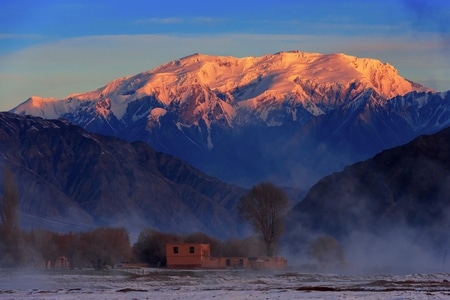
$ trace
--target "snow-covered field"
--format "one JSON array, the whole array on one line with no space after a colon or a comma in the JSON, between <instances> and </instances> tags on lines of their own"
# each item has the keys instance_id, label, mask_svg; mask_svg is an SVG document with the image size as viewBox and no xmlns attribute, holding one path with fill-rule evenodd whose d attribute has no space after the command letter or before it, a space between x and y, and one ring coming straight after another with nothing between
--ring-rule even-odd
<instances>
[{"instance_id":1,"label":"snow-covered field","mask_svg":"<svg viewBox=\"0 0 450 300\"><path fill-rule=\"evenodd\" d=\"M42 272L19 270L0 270L0 299L214 299L366 299L450 299L450 273L389 275L355 275L303 273L289 270L285 271L271 272L226 270L220 271L179 271L159 269L141 269L133 271L137 274L112 272L80 271L48 271Z\"/></svg>"}]
</instances>

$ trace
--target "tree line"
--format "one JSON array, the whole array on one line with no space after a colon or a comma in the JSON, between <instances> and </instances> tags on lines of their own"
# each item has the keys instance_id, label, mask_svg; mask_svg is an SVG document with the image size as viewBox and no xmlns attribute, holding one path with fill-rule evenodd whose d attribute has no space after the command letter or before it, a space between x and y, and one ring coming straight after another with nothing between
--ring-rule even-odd
<instances>
[{"instance_id":1,"label":"tree line","mask_svg":"<svg viewBox=\"0 0 450 300\"><path fill-rule=\"evenodd\" d=\"M4 267L19 267L54 268L60 258L64 257L68 263L68 267L72 269L79 268L86 268L103 269L109 266L113 266L119 262L130 259L132 254L128 232L123 228L97 228L91 231L81 232L60 233L39 229L26 232L20 232L16 238L18 246L16 256L12 259L6 259L3 254L0 265Z\"/></svg>"},{"instance_id":2,"label":"tree line","mask_svg":"<svg viewBox=\"0 0 450 300\"><path fill-rule=\"evenodd\" d=\"M118 264L125 263L145 263L152 267L166 267L165 247L167 243L207 243L211 245L211 256L215 257L232 256L239 256L239 257L264 255L264 246L260 239L253 237L242 239L233 239L222 241L199 232L186 235L161 232L147 228L141 231L136 242L131 246L128 231L123 228L101 227L90 231L80 232L59 233L40 229L28 231L19 231L14 243L14 256L11 252L12 248L4 239L0 239L2 246L0 253L0 267L23 267L46 268L54 269L57 265L59 260L63 257L67 260L67 268L73 269L92 268L98 270L113 268Z\"/></svg>"},{"instance_id":3,"label":"tree line","mask_svg":"<svg viewBox=\"0 0 450 300\"><path fill-rule=\"evenodd\" d=\"M18 222L19 200L19 191L10 168L6 168L3 183L3 194L0 209L0 267L16 267L20 266L54 268L62 257L67 260L68 265L71 269L88 267L96 269L102 269L114 266L119 263L128 262L143 262L155 267L162 267L166 265L165 252L165 244L172 242L199 243L207 243L211 245L211 255L216 257L225 256L256 256L263 255L264 247L260 240L255 238L249 238L242 240L234 239L223 242L219 240L202 233L195 233L184 235L165 233L146 228L140 233L136 243L131 245L128 231L124 228L99 227L90 231L80 232L59 233L48 230L38 229L27 231L20 231Z\"/></svg>"},{"instance_id":4,"label":"tree line","mask_svg":"<svg viewBox=\"0 0 450 300\"><path fill-rule=\"evenodd\" d=\"M98 228L85 232L57 233L47 230L38 229L29 231L20 231L18 219L19 203L19 193L17 184L14 179L11 169L6 167L3 183L3 194L0 209L0 267L12 267L25 266L54 268L58 259L64 256L71 268L92 267L96 269L102 269L108 266L113 266L118 262L131 259L132 251L128 232L123 228Z\"/></svg>"},{"instance_id":5,"label":"tree line","mask_svg":"<svg viewBox=\"0 0 450 300\"><path fill-rule=\"evenodd\" d=\"M166 258L165 247L166 243L200 243L211 244L211 257L234 257L271 256L277 253L278 243L284 229L284 220L288 206L288 198L281 189L270 183L262 183L253 187L250 191L241 198L237 208L238 217L241 221L249 223L256 235L243 239L233 239L222 241L199 232L185 235L166 233L147 228L141 231L135 244L131 246L129 234L125 228L103 227L84 232L57 233L52 231L39 229L28 231L20 231L18 223L18 212L19 194L17 185L9 168L7 168L4 177L2 202L0 208L0 267L9 267L26 266L54 268L61 257L66 259L70 268L80 268L91 267L95 269L103 269L124 262L142 262L154 267L166 267ZM310 257L319 262L344 261L343 251L337 240L331 237L321 237L311 243L309 250Z\"/></svg>"}]
</instances>

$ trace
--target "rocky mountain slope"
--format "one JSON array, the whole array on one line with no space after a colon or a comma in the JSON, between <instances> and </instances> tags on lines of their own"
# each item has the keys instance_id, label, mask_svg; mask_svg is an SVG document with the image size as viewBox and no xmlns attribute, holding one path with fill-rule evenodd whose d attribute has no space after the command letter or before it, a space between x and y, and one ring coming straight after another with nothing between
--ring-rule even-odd
<instances>
[{"instance_id":1,"label":"rocky mountain slope","mask_svg":"<svg viewBox=\"0 0 450 300\"><path fill-rule=\"evenodd\" d=\"M338 237L348 237L356 232L368 232L377 236L386 236L391 232L403 228L395 234L397 241L408 232L414 232L414 243L420 244L431 243L445 250L449 243L448 231L450 227L450 127L435 134L420 136L409 143L384 151L372 158L346 167L343 171L337 172L322 179L310 189L304 200L295 206L290 217L290 228L297 228L296 232L290 232L295 236L304 229L307 233L315 231Z\"/></svg>"},{"instance_id":2,"label":"rocky mountain slope","mask_svg":"<svg viewBox=\"0 0 450 300\"><path fill-rule=\"evenodd\" d=\"M309 187L320 178L349 164L370 157L384 149L402 144L421 134L435 132L450 125L450 93L437 93L401 77L395 68L377 60L340 54L325 54L291 51L256 57L241 58L196 54L173 61L146 72L118 79L92 92L71 95L61 100L32 97L11 111L22 115L29 114L49 119L64 118L93 132L117 136L130 141L144 141L157 150L179 157L207 173L223 180L249 186L264 180L269 180L282 185Z\"/></svg>"},{"instance_id":3,"label":"rocky mountain slope","mask_svg":"<svg viewBox=\"0 0 450 300\"><path fill-rule=\"evenodd\" d=\"M20 192L20 221L22 229L43 228L59 231L82 230L98 226L124 226L134 235L145 227L172 232L189 232L200 231L219 237L239 236L238 224L236 220L235 206L244 190L221 182L209 176L180 160L169 155L157 152L142 142L129 143L120 139L91 133L64 120L45 120L40 118L9 113L0 113L0 175L2 179L5 167L10 166L17 179Z\"/></svg>"}]
</instances>

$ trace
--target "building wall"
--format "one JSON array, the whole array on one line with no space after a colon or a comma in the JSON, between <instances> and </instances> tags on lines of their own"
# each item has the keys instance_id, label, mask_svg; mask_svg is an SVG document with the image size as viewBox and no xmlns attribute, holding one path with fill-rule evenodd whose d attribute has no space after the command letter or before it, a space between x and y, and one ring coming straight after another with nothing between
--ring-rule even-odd
<instances>
[{"instance_id":1,"label":"building wall","mask_svg":"<svg viewBox=\"0 0 450 300\"><path fill-rule=\"evenodd\" d=\"M246 269L250 267L249 263L248 258L244 257L222 257L220 263L220 268L225 268L242 269Z\"/></svg>"},{"instance_id":2,"label":"building wall","mask_svg":"<svg viewBox=\"0 0 450 300\"><path fill-rule=\"evenodd\" d=\"M282 257L255 257L251 258L243 257L224 257L216 258L210 256L210 244L190 243L172 243L166 245L167 268L190 269L194 268L213 269L225 269L229 268L236 269L249 269L260 270L264 269L281 270L287 268L287 260Z\"/></svg>"},{"instance_id":3,"label":"building wall","mask_svg":"<svg viewBox=\"0 0 450 300\"><path fill-rule=\"evenodd\" d=\"M206 259L202 261L202 263L201 268L210 269L225 269L229 268L234 269L245 269L250 268L248 258L244 257L223 257L217 258L211 257L208 259Z\"/></svg>"},{"instance_id":4,"label":"building wall","mask_svg":"<svg viewBox=\"0 0 450 300\"><path fill-rule=\"evenodd\" d=\"M166 244L166 249L167 267L172 268L201 268L203 262L209 260L210 256L210 248L209 244L189 243L173 243L169 244Z\"/></svg>"},{"instance_id":5,"label":"building wall","mask_svg":"<svg viewBox=\"0 0 450 300\"><path fill-rule=\"evenodd\" d=\"M70 266L69 262L67 257L63 256L59 256L55 261L54 268L69 268ZM47 261L44 265L45 268L49 269L53 267L51 263L51 261Z\"/></svg>"},{"instance_id":6,"label":"building wall","mask_svg":"<svg viewBox=\"0 0 450 300\"><path fill-rule=\"evenodd\" d=\"M200 267L200 268L205 269L220 269L220 258L209 257L209 259L205 259Z\"/></svg>"}]
</instances>

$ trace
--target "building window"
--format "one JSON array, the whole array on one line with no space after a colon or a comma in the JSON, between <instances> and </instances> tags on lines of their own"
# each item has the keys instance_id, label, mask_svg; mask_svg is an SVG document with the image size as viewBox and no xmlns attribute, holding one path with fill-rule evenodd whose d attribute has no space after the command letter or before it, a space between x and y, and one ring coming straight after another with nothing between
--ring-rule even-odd
<instances>
[{"instance_id":1,"label":"building window","mask_svg":"<svg viewBox=\"0 0 450 300\"><path fill-rule=\"evenodd\" d=\"M195 249L192 245L189 250L189 253L194 253L195 251Z\"/></svg>"},{"instance_id":2,"label":"building window","mask_svg":"<svg viewBox=\"0 0 450 300\"><path fill-rule=\"evenodd\" d=\"M178 247L173 247L173 252L174 254L178 254Z\"/></svg>"},{"instance_id":3,"label":"building window","mask_svg":"<svg viewBox=\"0 0 450 300\"><path fill-rule=\"evenodd\" d=\"M231 266L231 260L230 259L226 259L226 266L229 267Z\"/></svg>"},{"instance_id":4,"label":"building window","mask_svg":"<svg viewBox=\"0 0 450 300\"><path fill-rule=\"evenodd\" d=\"M239 268L243 268L244 264L244 263L243 259L239 259Z\"/></svg>"}]
</instances>

